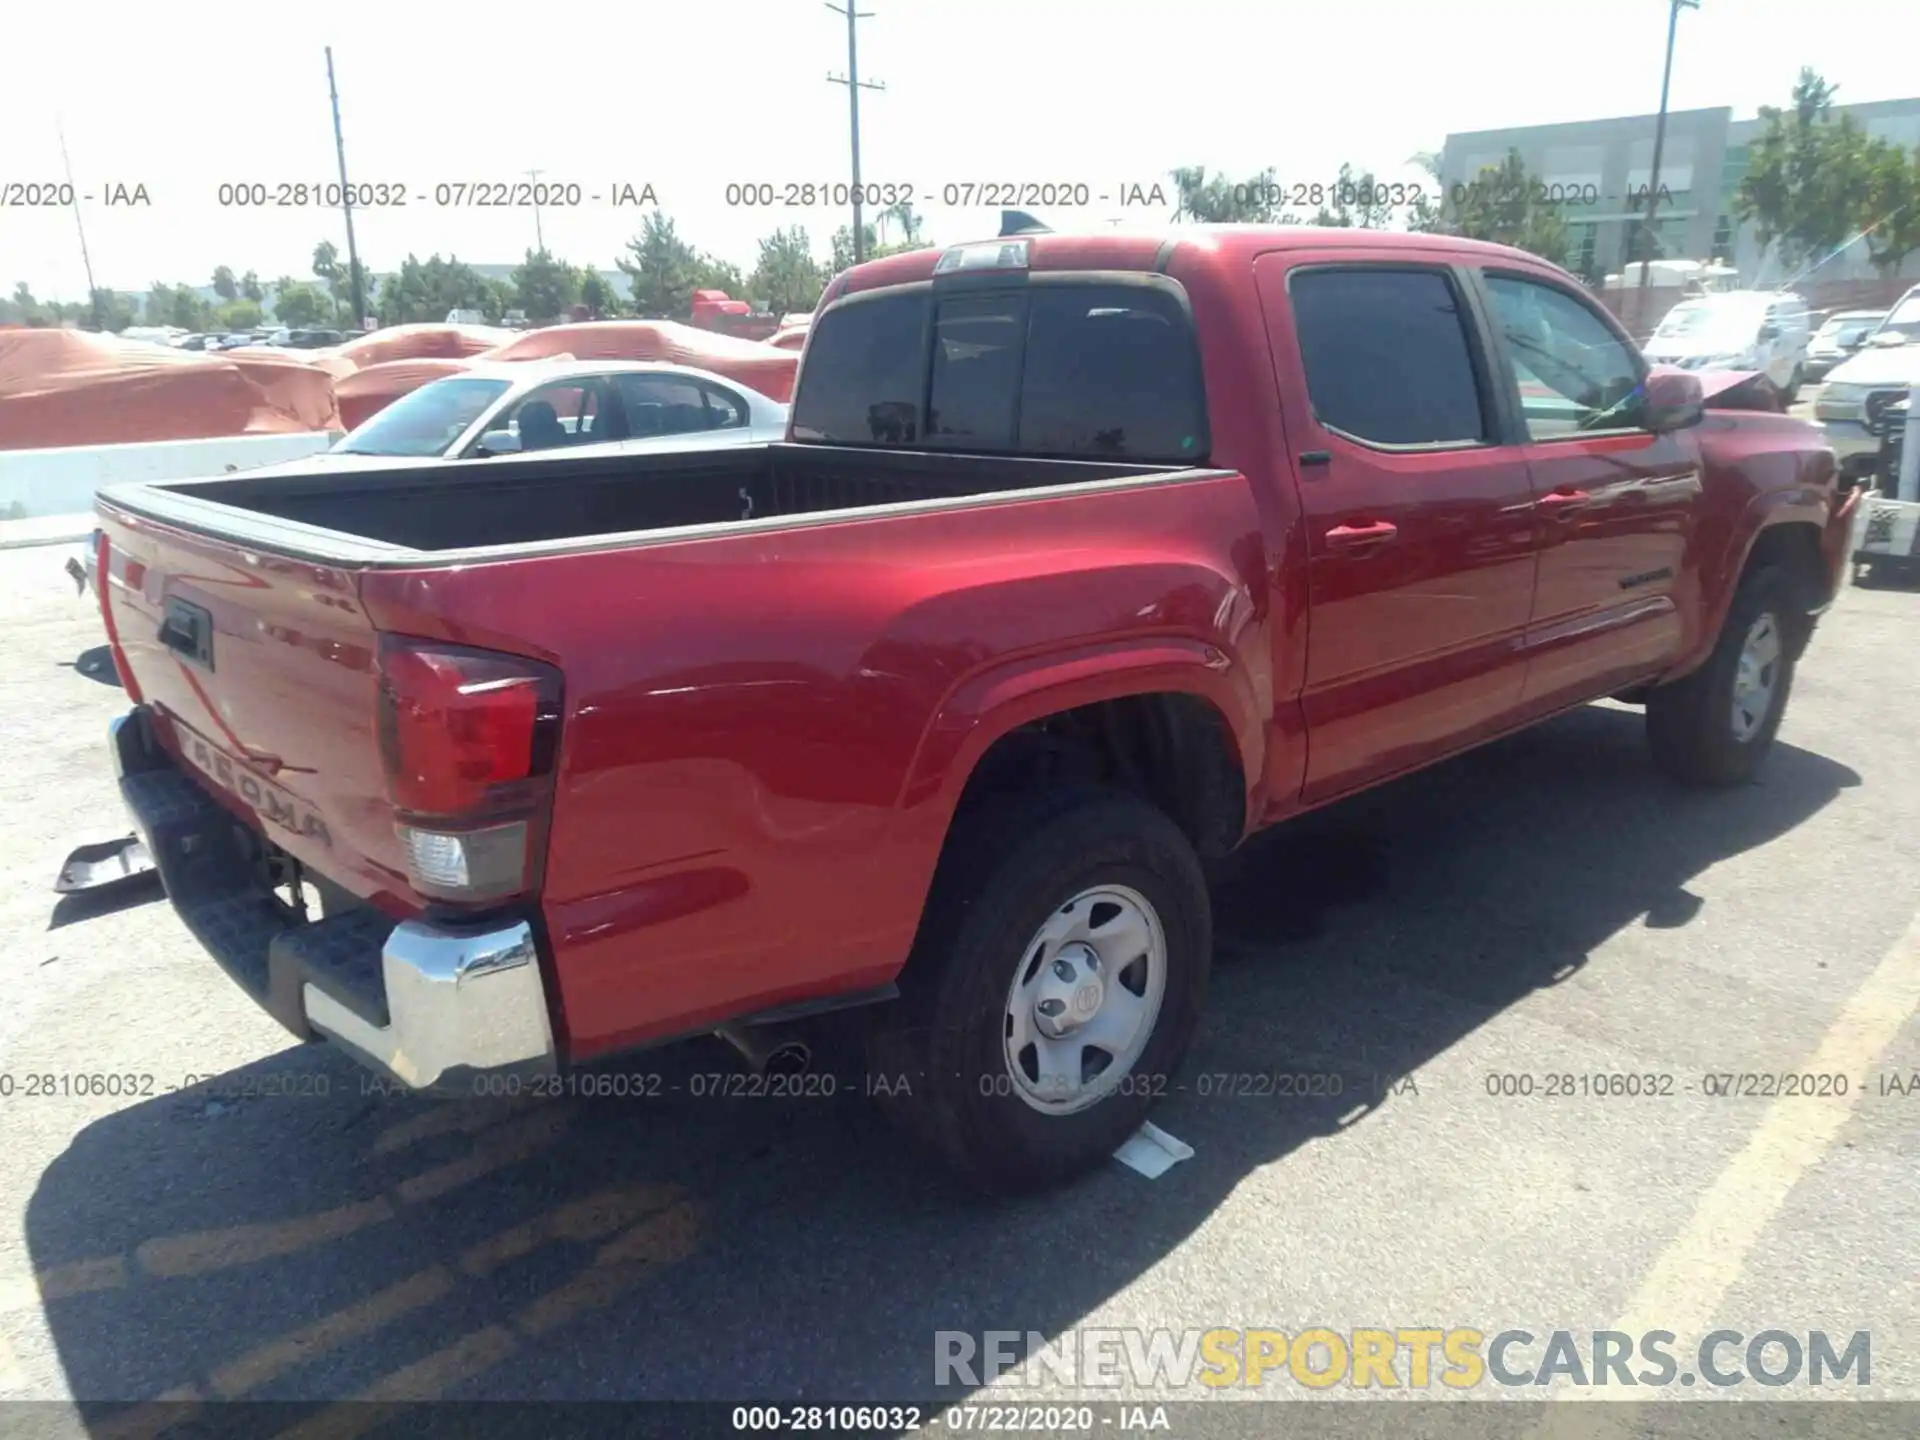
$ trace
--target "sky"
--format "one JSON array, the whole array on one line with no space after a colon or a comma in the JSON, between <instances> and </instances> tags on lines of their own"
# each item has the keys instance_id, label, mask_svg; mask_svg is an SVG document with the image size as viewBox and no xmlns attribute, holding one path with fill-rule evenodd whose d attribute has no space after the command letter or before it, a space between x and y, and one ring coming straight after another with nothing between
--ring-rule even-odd
<instances>
[{"instance_id":1,"label":"sky","mask_svg":"<svg viewBox=\"0 0 1920 1440\"><path fill-rule=\"evenodd\" d=\"M347 248L338 208L222 205L221 185L319 186L338 181L323 48L332 45L350 177L406 196L405 206L355 210L359 254L375 273L436 252L474 263L516 263L536 241L533 210L435 203L440 187L525 180L579 189L580 203L543 206L538 221L548 249L569 262L611 268L645 213L613 198L649 185L686 240L751 270L760 235L803 224L823 260L846 207L728 204L728 185L844 184L849 178L847 89L826 79L847 69L846 20L819 0L573 0L568 5L460 6L332 0L324 6L179 0L170 5L18 6L9 17L0 101L0 186L63 181L63 129L96 283L141 292L155 282L208 284L215 266L306 278L319 240ZM1120 207L1130 186L1171 188L1166 171L1193 163L1243 176L1271 166L1283 185L1331 181L1343 161L1401 180L1414 152L1439 149L1449 132L1649 113L1658 108L1667 0L1177 0L861 0L859 73L886 86L861 92L862 179L910 189L936 243L994 234L999 206L945 206L947 187L986 183L1086 185L1090 204L1031 207L1055 229L1161 222L1171 209ZM1671 108L1734 107L1736 119L1785 101L1800 67L1813 65L1852 103L1920 94L1912 59L1913 0L1705 0L1680 14ZM0 288L25 280L40 299L83 300L87 284L72 210L0 207ZM114 186L145 189L149 204L107 205Z\"/></svg>"}]
</instances>

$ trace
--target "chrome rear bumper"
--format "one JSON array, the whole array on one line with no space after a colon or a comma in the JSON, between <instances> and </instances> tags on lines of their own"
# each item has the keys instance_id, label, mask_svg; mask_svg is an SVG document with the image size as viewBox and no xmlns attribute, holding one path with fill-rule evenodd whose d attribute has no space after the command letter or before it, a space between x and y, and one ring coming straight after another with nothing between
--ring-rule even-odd
<instances>
[{"instance_id":1,"label":"chrome rear bumper","mask_svg":"<svg viewBox=\"0 0 1920 1440\"><path fill-rule=\"evenodd\" d=\"M525 920L509 918L475 926L413 919L398 923L364 907L303 924L260 878L259 835L241 824L157 745L147 707L139 706L110 724L110 745L124 800L180 918L221 967L269 1013L302 1040L328 1039L406 1088L465 1095L479 1076L503 1072L541 1074L557 1069L557 1056L534 930Z\"/></svg>"}]
</instances>

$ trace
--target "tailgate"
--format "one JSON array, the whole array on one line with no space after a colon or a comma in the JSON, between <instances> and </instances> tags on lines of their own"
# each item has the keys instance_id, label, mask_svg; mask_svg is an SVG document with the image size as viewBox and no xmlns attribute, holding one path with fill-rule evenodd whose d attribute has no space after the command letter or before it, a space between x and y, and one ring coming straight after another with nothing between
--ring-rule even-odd
<instances>
[{"instance_id":1,"label":"tailgate","mask_svg":"<svg viewBox=\"0 0 1920 1440\"><path fill-rule=\"evenodd\" d=\"M104 505L102 525L112 552L100 587L129 670L142 696L155 710L161 742L230 807L306 866L357 895L409 913L421 907L406 878L404 853L396 834L377 734L377 636L359 600L355 571L291 559L157 523Z\"/></svg>"}]
</instances>

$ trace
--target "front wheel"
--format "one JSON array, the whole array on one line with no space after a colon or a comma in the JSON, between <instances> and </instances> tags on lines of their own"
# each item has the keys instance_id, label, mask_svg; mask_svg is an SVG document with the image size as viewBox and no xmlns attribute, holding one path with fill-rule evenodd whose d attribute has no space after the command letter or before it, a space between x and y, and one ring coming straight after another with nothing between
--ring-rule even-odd
<instances>
[{"instance_id":1,"label":"front wheel","mask_svg":"<svg viewBox=\"0 0 1920 1440\"><path fill-rule=\"evenodd\" d=\"M1129 795L1090 789L991 802L956 819L895 1004L875 1028L870 1055L875 1093L884 1109L966 1181L988 1192L1012 1192L1057 1183L1103 1162L1136 1130L1155 1101L1166 1093L1192 1035L1204 998L1211 948L1210 910L1202 867L1186 836L1161 811Z\"/></svg>"},{"instance_id":2,"label":"front wheel","mask_svg":"<svg viewBox=\"0 0 1920 1440\"><path fill-rule=\"evenodd\" d=\"M1652 755L1660 768L1685 783L1709 786L1730 786L1751 781L1771 747L1786 706L1806 618L1795 605L1795 590L1785 571L1767 565L1748 574L1738 586L1712 655L1702 667L1680 680L1654 689L1648 697L1647 724Z\"/></svg>"}]
</instances>

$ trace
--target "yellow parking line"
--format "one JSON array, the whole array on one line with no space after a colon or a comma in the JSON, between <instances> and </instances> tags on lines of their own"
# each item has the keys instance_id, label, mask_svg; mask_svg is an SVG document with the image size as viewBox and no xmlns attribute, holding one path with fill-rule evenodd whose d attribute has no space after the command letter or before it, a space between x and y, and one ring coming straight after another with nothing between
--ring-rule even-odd
<instances>
[{"instance_id":1,"label":"yellow parking line","mask_svg":"<svg viewBox=\"0 0 1920 1440\"><path fill-rule=\"evenodd\" d=\"M570 1112L554 1108L534 1113L487 1136L469 1154L401 1182L394 1192L403 1203L412 1204L428 1200L533 1154L559 1139L573 1119Z\"/></svg>"},{"instance_id":2,"label":"yellow parking line","mask_svg":"<svg viewBox=\"0 0 1920 1440\"><path fill-rule=\"evenodd\" d=\"M1795 1068L1798 1072L1852 1076L1846 1095L1780 1098L1772 1103L1746 1144L1703 1195L1685 1229L1658 1258L1627 1305L1621 1330L1667 1329L1685 1337L1703 1328L1740 1274L1751 1251L1796 1184L1828 1151L1861 1099L1862 1082L1920 1006L1920 914L1841 1009L1812 1056Z\"/></svg>"},{"instance_id":3,"label":"yellow parking line","mask_svg":"<svg viewBox=\"0 0 1920 1440\"><path fill-rule=\"evenodd\" d=\"M447 1296L458 1282L453 1268L437 1265L411 1275L380 1292L260 1346L210 1373L212 1388L225 1400L244 1396L288 1370L313 1361ZM663 1210L685 1193L676 1186L641 1185L622 1190L609 1190L575 1201L477 1243L463 1252L454 1268L476 1279L555 1242L587 1243L600 1239L645 1216Z\"/></svg>"},{"instance_id":4,"label":"yellow parking line","mask_svg":"<svg viewBox=\"0 0 1920 1440\"><path fill-rule=\"evenodd\" d=\"M144 1242L134 1251L137 1261L148 1274L170 1278L190 1276L293 1253L391 1219L396 1211L384 1196L344 1206L291 1220L229 1227L217 1230L162 1237Z\"/></svg>"},{"instance_id":5,"label":"yellow parking line","mask_svg":"<svg viewBox=\"0 0 1920 1440\"><path fill-rule=\"evenodd\" d=\"M369 1154L375 1156L391 1153L422 1140L453 1133L471 1133L510 1119L542 1102L539 1097L524 1097L502 1102L483 1101L447 1101L384 1130L373 1141Z\"/></svg>"},{"instance_id":6,"label":"yellow parking line","mask_svg":"<svg viewBox=\"0 0 1920 1440\"><path fill-rule=\"evenodd\" d=\"M454 1289L455 1277L443 1267L433 1267L254 1349L234 1361L213 1370L209 1377L213 1389L224 1399L235 1399L261 1386L287 1370L316 1359L425 1306L439 1301Z\"/></svg>"},{"instance_id":7,"label":"yellow parking line","mask_svg":"<svg viewBox=\"0 0 1920 1440\"><path fill-rule=\"evenodd\" d=\"M687 1257L697 1248L699 1228L696 1208L689 1202L683 1202L648 1219L603 1248L584 1272L541 1296L517 1313L512 1322L515 1329L527 1337L544 1334L616 1299L657 1268Z\"/></svg>"},{"instance_id":8,"label":"yellow parking line","mask_svg":"<svg viewBox=\"0 0 1920 1440\"><path fill-rule=\"evenodd\" d=\"M462 1255L458 1265L467 1275L480 1276L556 1240L583 1241L595 1240L654 1211L664 1209L683 1193L678 1187L662 1185L606 1192L567 1205L473 1245Z\"/></svg>"},{"instance_id":9,"label":"yellow parking line","mask_svg":"<svg viewBox=\"0 0 1920 1440\"><path fill-rule=\"evenodd\" d=\"M149 1440L199 1414L202 1409L203 1397L193 1385L185 1385L168 1391L152 1400L138 1404L99 1420L89 1420L87 1428L91 1440Z\"/></svg>"},{"instance_id":10,"label":"yellow parking line","mask_svg":"<svg viewBox=\"0 0 1920 1440\"><path fill-rule=\"evenodd\" d=\"M393 1409L378 1402L433 1399L507 1359L520 1345L515 1332L530 1338L540 1336L592 1310L605 1306L664 1266L687 1257L697 1249L700 1228L696 1206L684 1200L652 1215L601 1248L583 1273L549 1291L518 1312L508 1326L495 1325L476 1331L425 1359L384 1376L355 1400L337 1403L284 1433L277 1440L353 1440L389 1417ZM591 1212L583 1207L581 1213L611 1214L605 1206Z\"/></svg>"},{"instance_id":11,"label":"yellow parking line","mask_svg":"<svg viewBox=\"0 0 1920 1440\"><path fill-rule=\"evenodd\" d=\"M12 1278L0 1283L0 1314L37 1308L45 1302L127 1285L128 1267L123 1256L105 1256L38 1269L32 1276Z\"/></svg>"},{"instance_id":12,"label":"yellow parking line","mask_svg":"<svg viewBox=\"0 0 1920 1440\"><path fill-rule=\"evenodd\" d=\"M500 1326L488 1326L419 1361L385 1375L358 1399L333 1405L281 1434L278 1440L351 1440L389 1418L399 1402L436 1399L449 1389L497 1365L518 1347L515 1338Z\"/></svg>"},{"instance_id":13,"label":"yellow parking line","mask_svg":"<svg viewBox=\"0 0 1920 1440\"><path fill-rule=\"evenodd\" d=\"M1862 1097L1863 1082L1920 1006L1920 914L1916 914L1901 936L1843 1005L1814 1051L1793 1073L1844 1074L1852 1079L1844 1095L1782 1097L1771 1103L1746 1143L1706 1189L1684 1228L1654 1261L1612 1328L1632 1335L1660 1329L1673 1332L1683 1346L1700 1337L1742 1272L1751 1252L1799 1182L1828 1152ZM1544 1416L1535 1436L1624 1437L1627 1429L1601 1410L1575 1423L1555 1409ZM1584 1392L1554 1389L1548 1397L1588 1398ZM1596 1392L1590 1398L1632 1398L1623 1392Z\"/></svg>"}]
</instances>

